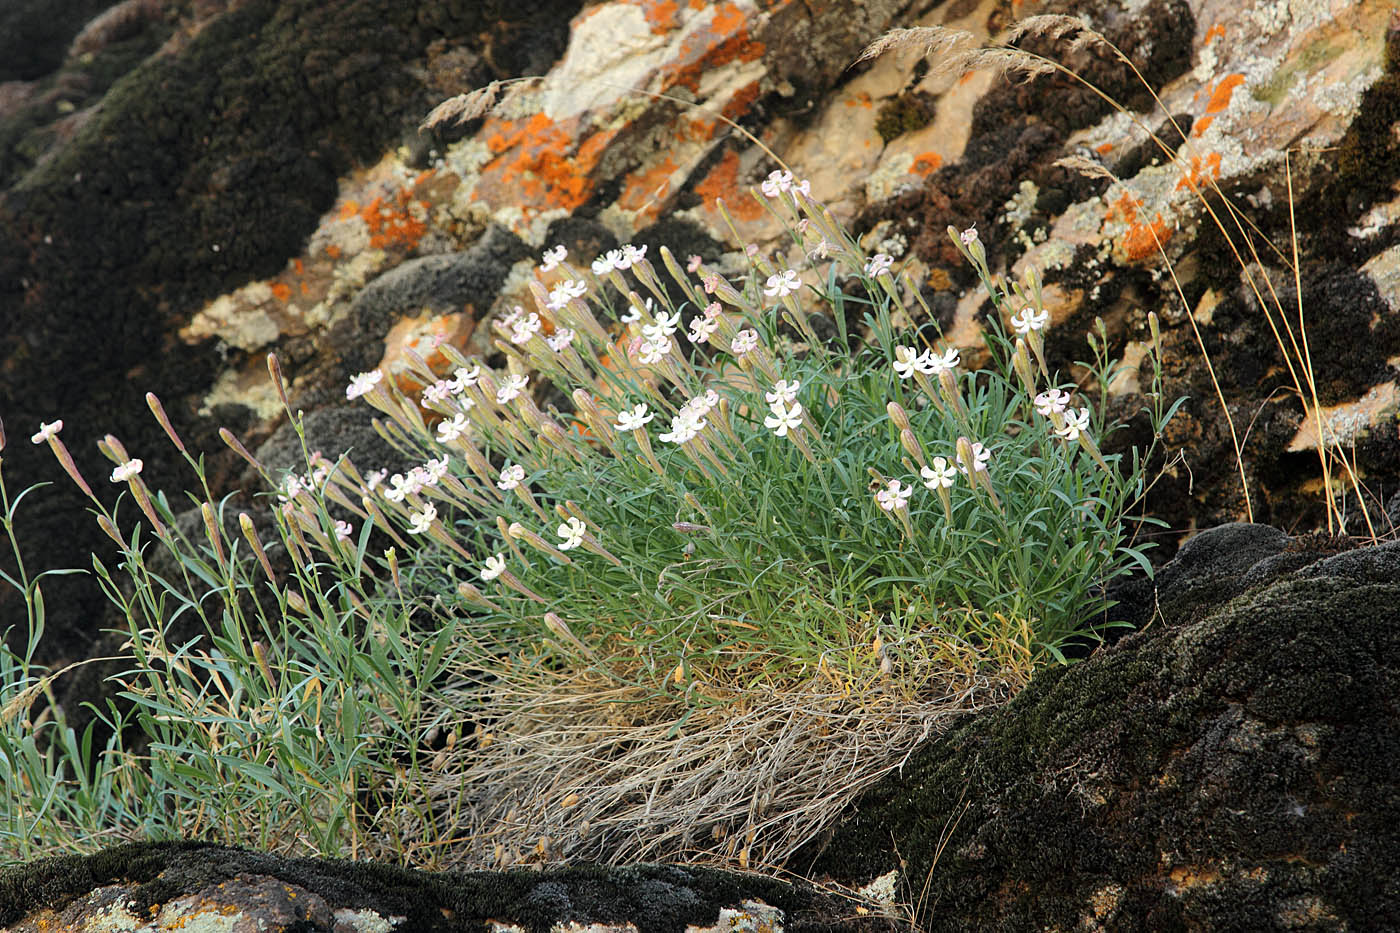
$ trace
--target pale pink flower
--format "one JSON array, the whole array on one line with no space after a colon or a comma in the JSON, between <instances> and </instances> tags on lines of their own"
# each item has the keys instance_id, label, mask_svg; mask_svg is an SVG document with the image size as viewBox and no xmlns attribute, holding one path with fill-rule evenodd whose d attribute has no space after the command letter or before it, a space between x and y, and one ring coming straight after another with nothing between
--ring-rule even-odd
<instances>
[{"instance_id":1,"label":"pale pink flower","mask_svg":"<svg viewBox=\"0 0 1400 933\"><path fill-rule=\"evenodd\" d=\"M369 393L383 378L383 373L377 369L358 374L354 376L346 390L347 400L353 400Z\"/></svg>"},{"instance_id":2,"label":"pale pink flower","mask_svg":"<svg viewBox=\"0 0 1400 933\"><path fill-rule=\"evenodd\" d=\"M1035 407L1044 417L1051 417L1053 413L1064 412L1070 400L1070 395L1058 389L1050 389L1037 395L1034 400Z\"/></svg>"},{"instance_id":3,"label":"pale pink flower","mask_svg":"<svg viewBox=\"0 0 1400 933\"><path fill-rule=\"evenodd\" d=\"M783 298L800 288L801 283L796 272L792 270L785 271L768 277L764 291L766 296L771 297Z\"/></svg>"},{"instance_id":4,"label":"pale pink flower","mask_svg":"<svg viewBox=\"0 0 1400 933\"><path fill-rule=\"evenodd\" d=\"M752 329L743 329L736 334L731 344L733 352L736 356L741 356L756 349L759 344L758 334Z\"/></svg>"},{"instance_id":5,"label":"pale pink flower","mask_svg":"<svg viewBox=\"0 0 1400 933\"><path fill-rule=\"evenodd\" d=\"M140 473L143 467L143 460L134 458L119 465L113 470L110 478L113 483L125 482L131 479Z\"/></svg>"},{"instance_id":6,"label":"pale pink flower","mask_svg":"<svg viewBox=\"0 0 1400 933\"><path fill-rule=\"evenodd\" d=\"M520 486L525 477L525 469L521 464L508 465L501 470L497 485L502 491L510 491Z\"/></svg>"},{"instance_id":7,"label":"pale pink flower","mask_svg":"<svg viewBox=\"0 0 1400 933\"><path fill-rule=\"evenodd\" d=\"M41 422L41 427L39 431L31 437L31 441L36 445L42 444L58 434L63 427L63 422L61 419L50 423L45 423Z\"/></svg>"},{"instance_id":8,"label":"pale pink flower","mask_svg":"<svg viewBox=\"0 0 1400 933\"><path fill-rule=\"evenodd\" d=\"M872 277L877 277L891 268L893 264L893 259L886 254L878 253L869 259L864 268L865 273Z\"/></svg>"},{"instance_id":9,"label":"pale pink flower","mask_svg":"<svg viewBox=\"0 0 1400 933\"><path fill-rule=\"evenodd\" d=\"M542 271L551 271L555 268L567 258L567 250L561 243L552 248L544 251L542 258Z\"/></svg>"},{"instance_id":10,"label":"pale pink flower","mask_svg":"<svg viewBox=\"0 0 1400 933\"><path fill-rule=\"evenodd\" d=\"M529 379L529 375L519 374L510 374L496 392L496 400L498 404L506 404L521 395L526 389Z\"/></svg>"},{"instance_id":11,"label":"pale pink flower","mask_svg":"<svg viewBox=\"0 0 1400 933\"><path fill-rule=\"evenodd\" d=\"M888 512L906 508L913 490L912 486L904 486L897 480L890 480L885 488L880 490L876 494L876 499L881 508Z\"/></svg>"}]
</instances>

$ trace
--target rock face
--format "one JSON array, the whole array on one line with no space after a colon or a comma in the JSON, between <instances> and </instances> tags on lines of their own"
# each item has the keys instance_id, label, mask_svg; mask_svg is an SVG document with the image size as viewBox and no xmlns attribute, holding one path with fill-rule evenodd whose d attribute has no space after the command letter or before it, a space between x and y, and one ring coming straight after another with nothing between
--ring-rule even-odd
<instances>
[{"instance_id":1,"label":"rock face","mask_svg":"<svg viewBox=\"0 0 1400 933\"><path fill-rule=\"evenodd\" d=\"M1392 710L1400 676L1400 543L1360 549L1332 538L1291 538L1263 525L1227 525L1195 536L1159 576L1155 597L1131 603L1144 629L1078 666L1046 671L1005 708L969 720L921 753L898 776L865 795L812 868L856 884L901 866L908 900L920 904L924 929L1251 929L1390 929L1400 920L1400 785L1392 765L1400 751L1400 726Z\"/></svg>"},{"instance_id":2,"label":"rock face","mask_svg":"<svg viewBox=\"0 0 1400 933\"><path fill-rule=\"evenodd\" d=\"M545 933L553 930L602 933L738 933L742 931L873 931L897 929L854 899L840 899L806 885L704 869L652 866L434 875L366 863L281 858L201 843L127 845L92 856L43 860L0 873L0 923L15 933L61 930L83 933L117 929L143 933L169 929L248 931L271 933L423 933L490 930L494 933Z\"/></svg>"}]
</instances>

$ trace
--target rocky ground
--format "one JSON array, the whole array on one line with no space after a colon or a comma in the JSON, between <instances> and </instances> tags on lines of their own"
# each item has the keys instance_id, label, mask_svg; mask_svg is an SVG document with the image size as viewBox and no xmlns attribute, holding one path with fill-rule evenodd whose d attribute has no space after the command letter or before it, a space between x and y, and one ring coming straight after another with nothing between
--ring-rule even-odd
<instances>
[{"instance_id":1,"label":"rocky ground","mask_svg":"<svg viewBox=\"0 0 1400 933\"><path fill-rule=\"evenodd\" d=\"M916 773L983 783L965 821L946 780L900 824L857 814L839 837L869 854L864 874L887 870L892 837L910 867L907 893L955 919L993 915L1007 929L1027 926L1361 928L1395 908L1395 891L1360 895L1357 874L1391 877L1380 842L1395 792L1343 735L1383 717L1385 579L1296 570L1301 557L1354 542L1305 534L1388 535L1400 519L1396 376L1400 353L1400 35L1390 3L1163 0L1079 3L792 2L386 3L381 0L127 0L121 3L15 3L0 14L0 409L7 428L6 479L12 489L58 477L48 452L24 442L39 422L62 418L68 443L89 477L108 472L92 443L109 431L145 460L150 484L173 492L192 481L145 408L144 392L156 391L188 443L205 451L218 492L251 480L216 436L220 426L285 452L287 434L264 362L275 351L313 425L312 446L335 450L353 439L336 406L349 375L443 340L479 352L489 318L522 299L526 270L556 241L584 259L625 241L721 261L737 245L713 202L725 198L743 238L777 249L781 233L746 194L777 164L715 113L739 124L785 161L867 244L908 264L945 334L972 352L986 303L943 231L976 223L995 269L1042 268L1053 314L1047 349L1062 368L1088 357L1085 333L1101 317L1114 354L1141 361L1150 310L1163 320L1169 396L1190 396L1164 439L1163 472L1145 508L1168 525L1157 554L1163 562L1196 530L1248 518L1282 531L1248 534L1241 555L1269 549L1266 573L1226 549L1184 549L1181 561L1207 564L1202 593L1233 597L1287 567L1242 622L1232 608L1190 601L1173 616L1164 570L1156 627L1090 664L1046 676L1010 707L933 751ZM1015 14L1080 14L1129 58L1032 34L1020 46L1057 57L1129 108L1122 114L1071 77L946 76L909 54L852 66L861 48L890 27L940 24L995 38ZM29 500L20 528L31 566L84 566L107 545L79 499L62 482ZM50 579L48 658L81 658L112 616L89 580ZM421 134L417 124L439 100L493 80L546 75L507 112ZM1051 709L1080 709L1115 690L1121 718L1050 724ZM1137 409L1143 384L1131 364L1110 387L1125 418ZM1118 180L1056 164L1067 155L1093 160ZM1274 332L1297 321L1301 305L1307 352ZM1046 841L1036 820L1071 818L1074 829ZM1109 449L1151 440L1133 419ZM952 870L912 890L938 851ZM1291 370L1306 358L1316 382L1299 396ZM22 604L2 591L0 619L22 621ZM1210 182L1246 213L1237 228ZM1028 776L999 789L986 783L1006 769ZM626 95L635 86L702 105ZM1142 126L1181 152L1165 159ZM1353 698L1330 711L1313 708L1327 695ZM1264 913L1210 913L1243 903ZM1026 885L1055 877L1057 895ZM1319 436L1334 485L1325 488ZM914 792L893 784L881 800Z\"/></svg>"}]
</instances>

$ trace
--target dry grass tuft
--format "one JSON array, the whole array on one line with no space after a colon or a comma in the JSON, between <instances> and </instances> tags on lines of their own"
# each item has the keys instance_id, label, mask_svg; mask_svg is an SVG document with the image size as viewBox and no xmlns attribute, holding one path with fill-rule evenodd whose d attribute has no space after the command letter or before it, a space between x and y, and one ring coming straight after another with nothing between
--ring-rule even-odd
<instances>
[{"instance_id":1,"label":"dry grass tuft","mask_svg":"<svg viewBox=\"0 0 1400 933\"><path fill-rule=\"evenodd\" d=\"M911 697L878 688L839 686L826 674L796 688L734 692L727 702L698 709L682 698L657 699L654 689L621 687L584 677L560 677L546 687L521 681L491 703L503 711L476 748L457 754L436 772L427 793L437 813L456 813L436 830L452 842L442 860L488 866L561 859L620 863L655 860L719 863L742 867L780 866L836 819L859 793L901 766L921 743L942 733L956 716L1001 705L1024 685L1027 671L998 674L948 668L945 660L929 660L919 695Z\"/></svg>"}]
</instances>

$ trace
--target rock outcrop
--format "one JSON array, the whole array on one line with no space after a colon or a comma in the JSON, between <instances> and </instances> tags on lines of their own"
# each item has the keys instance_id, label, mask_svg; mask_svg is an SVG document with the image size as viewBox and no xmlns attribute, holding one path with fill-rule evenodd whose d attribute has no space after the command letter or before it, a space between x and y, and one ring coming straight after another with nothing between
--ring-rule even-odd
<instances>
[{"instance_id":1,"label":"rock outcrop","mask_svg":"<svg viewBox=\"0 0 1400 933\"><path fill-rule=\"evenodd\" d=\"M1265 525L1226 525L1195 536L1160 574L1154 591L1129 602L1142 630L1077 666L1046 670L1009 704L954 728L862 800L808 869L858 884L898 867L926 930L1038 929L1135 930L1193 929L1288 930L1390 929L1400 918L1400 783L1392 766L1400 746L1393 701L1400 683L1400 542L1365 549L1335 538L1290 538Z\"/></svg>"}]
</instances>

